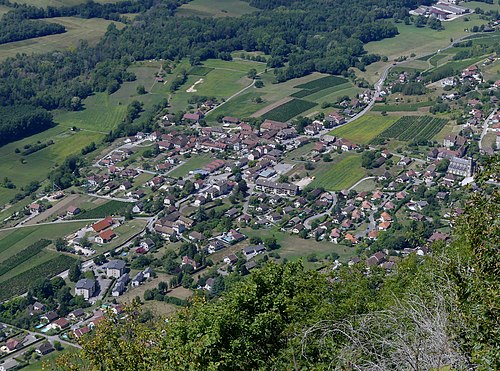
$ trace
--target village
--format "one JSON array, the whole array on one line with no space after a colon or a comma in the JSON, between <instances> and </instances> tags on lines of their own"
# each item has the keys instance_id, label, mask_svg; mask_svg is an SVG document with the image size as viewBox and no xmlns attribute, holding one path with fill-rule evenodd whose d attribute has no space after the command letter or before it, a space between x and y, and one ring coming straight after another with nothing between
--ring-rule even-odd
<instances>
[{"instance_id":1,"label":"village","mask_svg":"<svg viewBox=\"0 0 500 371\"><path fill-rule=\"evenodd\" d=\"M460 119L460 129L450 131L441 141L425 140L421 143L396 148L390 144L417 124L434 131L442 129L447 120L437 118L419 121L403 116L397 127L390 127L369 143L358 143L336 134L336 129L346 127L374 103L381 106L396 93L397 85L420 83L422 78L405 72L398 73L377 91L367 90L353 98L343 100L330 113L301 124L266 119L258 123L249 123L237 117L223 116L216 125L208 126L204 120L204 111L198 109L185 113L178 122L171 113L162 115L157 130L150 133L139 132L114 143L112 149L81 171L82 179L79 190L82 194L128 206L120 212L110 212L105 218L85 217L84 207L70 203L49 216L52 223L67 223L80 216L86 224L60 241L58 251L84 260L77 272L73 268L60 274L57 290L66 287L68 310L61 311L54 290L42 300L30 294L19 303L18 318L29 314L30 321L15 326L0 323L0 351L6 360L1 367L16 367L21 357L44 356L63 344L75 347L80 337L91 331L106 315L125 316L124 307L132 301L164 301L174 305L184 305L186 298L196 291L212 297L224 290L223 278L233 273L243 276L269 260L283 261L282 240L292 238L300 251L301 241L315 243L334 252L324 257L323 262L329 259L335 269L343 264L364 266L366 270L381 269L389 273L408 254L427 255L435 243L447 243L454 218L462 212L462 190L475 188L473 175L481 165L476 162L479 154L491 154L500 148L500 116L497 97L493 93L489 102L467 98L467 92L453 90L457 84L485 88L481 67L475 64L462 70L459 75L434 82L446 91L439 100L454 106L462 102L466 108ZM343 170L362 174L349 187L337 190L328 185L329 178L342 177L341 173L322 174L313 170L343 161L357 155L362 166ZM62 191L30 203L20 224L33 221L66 197ZM411 246L399 238L402 230L414 230L417 235ZM318 262L318 255L304 249L298 254L311 263ZM122 236L130 221L141 222L133 234ZM495 143L488 147L482 144L486 134L496 136ZM485 89L496 92L500 89L500 80ZM182 298L173 294L182 291ZM314 268L324 269L324 263Z\"/></svg>"}]
</instances>

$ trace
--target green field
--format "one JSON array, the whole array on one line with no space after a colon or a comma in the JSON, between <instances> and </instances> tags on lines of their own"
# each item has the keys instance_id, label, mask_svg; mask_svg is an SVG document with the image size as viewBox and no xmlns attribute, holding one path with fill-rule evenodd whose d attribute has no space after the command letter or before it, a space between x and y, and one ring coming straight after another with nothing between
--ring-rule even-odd
<instances>
[{"instance_id":1,"label":"green field","mask_svg":"<svg viewBox=\"0 0 500 371\"><path fill-rule=\"evenodd\" d=\"M171 111L175 112L181 110L186 110L190 104L188 103L189 99L195 96L215 97L220 101L229 97L235 94L251 84L253 81L246 76L251 69L255 69L259 72L263 72L266 66L265 64L257 62L242 60L225 61L219 60L207 60L200 66L195 67L195 71L208 72L202 76L192 74L188 76L187 82L177 91L171 96L170 102ZM174 70L172 75L167 76L167 82L182 69L188 70L192 69L186 61L182 61ZM190 92L186 91L192 87L195 91ZM194 86L195 82L200 82Z\"/></svg>"},{"instance_id":2,"label":"green field","mask_svg":"<svg viewBox=\"0 0 500 371\"><path fill-rule=\"evenodd\" d=\"M73 132L67 128L61 126L57 126L43 132L0 147L0 173L4 177L10 178L18 188L25 185L34 180L42 181L55 164L62 162L69 154L79 154L82 148L92 141L99 142L102 138L104 134L84 131ZM44 142L50 139L54 140L54 144L27 156L22 156L14 152L16 148L21 148L27 144L35 144L38 140ZM0 200L5 191L13 191L0 188ZM25 163L21 164L21 159L24 159ZM15 194L19 191L13 190Z\"/></svg>"},{"instance_id":3,"label":"green field","mask_svg":"<svg viewBox=\"0 0 500 371\"><path fill-rule=\"evenodd\" d=\"M367 114L352 122L337 129L332 130L329 134L339 137L344 138L359 144L367 144L377 136L397 121L398 117L392 116L386 116Z\"/></svg>"},{"instance_id":4,"label":"green field","mask_svg":"<svg viewBox=\"0 0 500 371\"><path fill-rule=\"evenodd\" d=\"M167 174L169 176L175 178L182 177L186 176L189 172L198 169L202 168L206 165L211 162L215 159L213 155L209 154L202 154L200 155L194 155L188 159L184 159L185 163L176 168Z\"/></svg>"},{"instance_id":5,"label":"green field","mask_svg":"<svg viewBox=\"0 0 500 371\"><path fill-rule=\"evenodd\" d=\"M334 252L338 254L341 261L347 261L351 258L356 255L355 249L350 248L344 245L331 243L326 241L316 241L313 239L302 239L299 237L281 231L276 228L268 230L254 230L250 228L245 228L241 231L250 238L255 237L259 237L263 239L270 237L276 238L277 242L281 247L276 250L281 257L291 260L301 259L313 253L317 254L319 258Z\"/></svg>"},{"instance_id":6,"label":"green field","mask_svg":"<svg viewBox=\"0 0 500 371\"><path fill-rule=\"evenodd\" d=\"M193 66L188 72L188 74L193 75L201 76L205 76L210 72L214 69L213 68L198 66Z\"/></svg>"},{"instance_id":7,"label":"green field","mask_svg":"<svg viewBox=\"0 0 500 371\"><path fill-rule=\"evenodd\" d=\"M448 76L451 76L464 69L485 59L485 56L480 56L472 58L456 61L450 61L446 63L442 64L435 68L426 71L423 75L428 75L432 73L439 73L449 70ZM442 73L440 76L444 76Z\"/></svg>"},{"instance_id":8,"label":"green field","mask_svg":"<svg viewBox=\"0 0 500 371\"><path fill-rule=\"evenodd\" d=\"M44 238L54 240L59 237L63 237L73 232L86 225L88 222L76 222L72 223L59 223L47 225L38 225L0 231L0 263L37 241Z\"/></svg>"},{"instance_id":9,"label":"green field","mask_svg":"<svg viewBox=\"0 0 500 371\"><path fill-rule=\"evenodd\" d=\"M418 56L424 56L435 52L449 45L451 37L455 40L470 33L464 30L470 28L476 25L486 24L487 21L479 19L479 15L470 15L467 23L461 18L448 22L441 22L446 30L439 31L433 30L427 27L422 28L418 28L413 25L406 25L402 23L397 24L399 34L395 37L369 43L365 45L365 49L370 53L376 53L388 56L390 60L403 55L408 55L413 52Z\"/></svg>"},{"instance_id":10,"label":"green field","mask_svg":"<svg viewBox=\"0 0 500 371\"><path fill-rule=\"evenodd\" d=\"M128 70L136 75L136 80L132 82L127 82L123 83L119 90L110 95L106 93L97 93L84 100L84 109L80 111L58 111L55 115L55 121L64 126L69 127L73 127L105 133L114 128L125 118L127 106L132 100L138 100L144 104L143 109L146 111L168 96L168 87L161 83L155 83L155 74L159 71L160 65L158 62L149 63L143 62L130 67ZM148 93L143 95L137 94L137 86L143 85Z\"/></svg>"},{"instance_id":11,"label":"green field","mask_svg":"<svg viewBox=\"0 0 500 371\"><path fill-rule=\"evenodd\" d=\"M188 17L186 16L207 17L236 17L256 11L257 9L249 5L249 3L241 0L193 0L181 6L176 12L176 16L181 16Z\"/></svg>"},{"instance_id":12,"label":"green field","mask_svg":"<svg viewBox=\"0 0 500 371\"><path fill-rule=\"evenodd\" d=\"M378 136L381 138L392 139L396 139L404 141L419 140L430 140L437 134L438 134L448 121L447 119L437 118L430 116L403 116Z\"/></svg>"},{"instance_id":13,"label":"green field","mask_svg":"<svg viewBox=\"0 0 500 371\"><path fill-rule=\"evenodd\" d=\"M318 104L316 103L298 99L294 99L267 112L261 116L265 119L268 119L278 121L285 122L302 113L316 106Z\"/></svg>"},{"instance_id":14,"label":"green field","mask_svg":"<svg viewBox=\"0 0 500 371\"><path fill-rule=\"evenodd\" d=\"M412 104L375 104L371 111L380 112L409 112L418 111L419 108L432 106L434 102L428 101L421 102L417 102Z\"/></svg>"},{"instance_id":15,"label":"green field","mask_svg":"<svg viewBox=\"0 0 500 371\"><path fill-rule=\"evenodd\" d=\"M336 191L347 189L363 178L366 174L365 170L361 167L362 160L361 155L348 153L337 162L329 163L322 163L321 166L317 166L315 170L310 174L316 177L314 181L309 185L313 187L322 187L327 190Z\"/></svg>"},{"instance_id":16,"label":"green field","mask_svg":"<svg viewBox=\"0 0 500 371\"><path fill-rule=\"evenodd\" d=\"M79 214L74 217L76 219L85 219L104 218L110 216L123 216L124 212L134 204L130 203L113 200L110 201L89 210L87 210Z\"/></svg>"},{"instance_id":17,"label":"green field","mask_svg":"<svg viewBox=\"0 0 500 371\"><path fill-rule=\"evenodd\" d=\"M95 44L104 34L111 21L98 18L86 19L74 17L58 17L44 19L48 22L58 23L62 25L66 28L67 32L60 34L47 36L9 43L0 45L0 60L10 57L15 57L18 53L23 54L42 53L65 49L69 47L73 47L77 46L80 40L86 40L91 44ZM124 24L115 22L118 28L122 28Z\"/></svg>"}]
</instances>

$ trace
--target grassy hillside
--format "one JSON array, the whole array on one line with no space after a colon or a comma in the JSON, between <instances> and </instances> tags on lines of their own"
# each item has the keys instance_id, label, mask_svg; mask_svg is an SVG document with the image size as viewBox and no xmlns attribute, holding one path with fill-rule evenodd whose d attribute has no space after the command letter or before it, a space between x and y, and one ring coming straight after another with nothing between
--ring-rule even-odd
<instances>
[{"instance_id":1,"label":"grassy hillside","mask_svg":"<svg viewBox=\"0 0 500 371\"><path fill-rule=\"evenodd\" d=\"M65 26L67 32L60 34L47 36L9 43L0 45L0 60L10 57L14 57L18 53L32 54L33 53L44 53L76 46L80 40L86 40L91 44L96 43L104 34L111 21L97 18L85 19L74 17L58 17L45 19L49 22L57 23ZM123 28L123 24L115 22L118 28Z\"/></svg>"}]
</instances>

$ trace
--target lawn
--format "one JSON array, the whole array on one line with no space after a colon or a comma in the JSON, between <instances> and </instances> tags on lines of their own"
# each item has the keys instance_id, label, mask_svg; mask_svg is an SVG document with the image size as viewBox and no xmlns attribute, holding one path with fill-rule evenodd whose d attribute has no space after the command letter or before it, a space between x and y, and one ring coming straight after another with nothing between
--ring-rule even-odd
<instances>
[{"instance_id":1,"label":"lawn","mask_svg":"<svg viewBox=\"0 0 500 371\"><path fill-rule=\"evenodd\" d=\"M344 138L352 141L358 144L367 144L377 136L397 121L398 117L394 116L387 116L368 114L352 122L337 129L332 130L330 134L335 136Z\"/></svg>"},{"instance_id":2,"label":"lawn","mask_svg":"<svg viewBox=\"0 0 500 371\"><path fill-rule=\"evenodd\" d=\"M361 167L361 155L349 153L340 158L339 160L329 163L319 163L314 170L309 173L316 179L309 185L313 187L322 187L327 190L336 191L347 189L366 176L366 172L364 168Z\"/></svg>"},{"instance_id":3,"label":"lawn","mask_svg":"<svg viewBox=\"0 0 500 371\"><path fill-rule=\"evenodd\" d=\"M135 219L135 220L126 221L121 225L114 229L118 237L114 239L109 243L100 246L96 244L93 245L93 249L94 247L98 253L102 253L108 251L117 247L123 244L133 236L137 234L143 230L148 221L144 220Z\"/></svg>"},{"instance_id":4,"label":"lawn","mask_svg":"<svg viewBox=\"0 0 500 371\"><path fill-rule=\"evenodd\" d=\"M299 99L293 99L269 111L262 115L262 118L272 120L278 121L285 122L306 111L316 106L317 103L307 101Z\"/></svg>"},{"instance_id":5,"label":"lawn","mask_svg":"<svg viewBox=\"0 0 500 371\"><path fill-rule=\"evenodd\" d=\"M249 5L249 3L241 0L194 0L182 5L176 12L176 16L186 16L209 17L236 17L256 11L257 9Z\"/></svg>"},{"instance_id":6,"label":"lawn","mask_svg":"<svg viewBox=\"0 0 500 371\"><path fill-rule=\"evenodd\" d=\"M194 155L188 159L184 159L185 163L176 168L167 174L169 176L175 178L182 177L186 176L189 172L198 169L202 168L206 165L211 162L215 159L211 154L203 154L199 155Z\"/></svg>"},{"instance_id":7,"label":"lawn","mask_svg":"<svg viewBox=\"0 0 500 371\"><path fill-rule=\"evenodd\" d=\"M10 57L14 57L19 53L24 53L28 54L37 53L42 53L74 47L78 44L80 40L86 40L91 44L97 43L106 31L111 21L98 18L85 19L76 17L58 17L45 19L48 22L58 23L66 27L67 32L62 34L52 35L0 45L0 60ZM118 28L122 28L124 25L118 22L115 22Z\"/></svg>"}]
</instances>

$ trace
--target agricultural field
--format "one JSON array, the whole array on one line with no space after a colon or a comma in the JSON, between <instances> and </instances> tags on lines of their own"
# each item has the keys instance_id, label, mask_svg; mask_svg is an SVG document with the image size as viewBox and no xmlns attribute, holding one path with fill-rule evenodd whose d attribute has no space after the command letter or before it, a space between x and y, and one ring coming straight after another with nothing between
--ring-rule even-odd
<instances>
[{"instance_id":1,"label":"agricultural field","mask_svg":"<svg viewBox=\"0 0 500 371\"><path fill-rule=\"evenodd\" d=\"M454 75L455 73L464 69L485 59L485 57L483 56L482 56L456 61L450 61L446 63L442 64L435 68L426 71L423 75L428 75L435 72L439 73L442 71L450 70L450 76Z\"/></svg>"},{"instance_id":2,"label":"agricultural field","mask_svg":"<svg viewBox=\"0 0 500 371\"><path fill-rule=\"evenodd\" d=\"M438 118L434 118L430 116L403 116L396 122L378 136L379 138L390 139L395 139L403 141L420 140L430 140L437 134L438 134L448 121L447 119Z\"/></svg>"},{"instance_id":3,"label":"agricultural field","mask_svg":"<svg viewBox=\"0 0 500 371\"><path fill-rule=\"evenodd\" d=\"M417 102L409 104L402 103L400 104L375 104L371 110L375 112L412 112L417 111L421 108L432 106L435 102L427 101L423 101L421 102Z\"/></svg>"},{"instance_id":4,"label":"agricultural field","mask_svg":"<svg viewBox=\"0 0 500 371\"><path fill-rule=\"evenodd\" d=\"M317 103L307 101L299 99L293 99L265 113L261 118L278 121L285 122L302 113L316 106Z\"/></svg>"},{"instance_id":5,"label":"agricultural field","mask_svg":"<svg viewBox=\"0 0 500 371\"><path fill-rule=\"evenodd\" d=\"M43 262L37 261L38 264L33 266L30 268L19 273L19 270L16 269L16 275L8 279L0 278L0 284L2 284L3 288L0 292L0 301L2 301L16 295L19 295L27 291L30 284L41 278L50 278L66 270L78 260L76 258L60 254L56 254L57 256L50 260Z\"/></svg>"},{"instance_id":6,"label":"agricultural field","mask_svg":"<svg viewBox=\"0 0 500 371\"><path fill-rule=\"evenodd\" d=\"M496 61L486 66L481 66L481 70L486 81L490 80L495 81L500 79L500 60L496 60Z\"/></svg>"},{"instance_id":7,"label":"agricultural field","mask_svg":"<svg viewBox=\"0 0 500 371\"><path fill-rule=\"evenodd\" d=\"M213 156L209 154L203 154L199 155L193 155L190 159L185 159L185 163L179 166L170 172L169 171L168 176L175 178L182 177L186 176L191 171L202 168L206 165L214 160Z\"/></svg>"},{"instance_id":8,"label":"agricultural field","mask_svg":"<svg viewBox=\"0 0 500 371\"><path fill-rule=\"evenodd\" d=\"M111 200L94 208L86 210L79 214L74 217L74 219L85 219L104 218L110 216L122 216L126 210L133 206L133 203L130 203L113 200Z\"/></svg>"},{"instance_id":9,"label":"agricultural field","mask_svg":"<svg viewBox=\"0 0 500 371\"><path fill-rule=\"evenodd\" d=\"M61 34L45 36L37 38L9 43L0 45L0 60L10 57L15 57L18 53L23 54L42 53L65 49L71 47L77 46L80 40L85 40L94 45L105 33L111 21L98 18L86 19L74 17L58 17L45 19L47 22L58 23L66 27L67 32ZM119 29L124 27L124 23L114 22Z\"/></svg>"},{"instance_id":10,"label":"agricultural field","mask_svg":"<svg viewBox=\"0 0 500 371\"><path fill-rule=\"evenodd\" d=\"M309 173L317 178L309 185L313 187L322 187L327 190L336 191L347 189L366 176L366 172L361 166L361 156L357 154L347 154L339 159L340 160L327 163L318 163L315 169Z\"/></svg>"},{"instance_id":11,"label":"agricultural field","mask_svg":"<svg viewBox=\"0 0 500 371\"><path fill-rule=\"evenodd\" d=\"M348 83L348 80L337 76L326 76L303 84L301 84L294 87L298 88L303 89L295 93L291 94L291 97L299 98L303 98L305 97L324 90L329 88Z\"/></svg>"},{"instance_id":12,"label":"agricultural field","mask_svg":"<svg viewBox=\"0 0 500 371\"><path fill-rule=\"evenodd\" d=\"M378 135L388 128L398 120L398 116L386 116L370 114L367 114L352 122L339 128L333 130L329 133L335 136L344 138L359 144L367 144Z\"/></svg>"},{"instance_id":13,"label":"agricultural field","mask_svg":"<svg viewBox=\"0 0 500 371\"><path fill-rule=\"evenodd\" d=\"M259 10L251 6L250 6L248 2L237 0L194 0L182 5L177 11L175 15L185 17L189 16L204 17L213 17L217 18L222 17L237 17Z\"/></svg>"}]
</instances>

